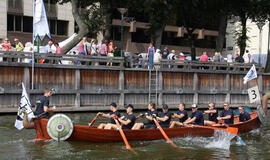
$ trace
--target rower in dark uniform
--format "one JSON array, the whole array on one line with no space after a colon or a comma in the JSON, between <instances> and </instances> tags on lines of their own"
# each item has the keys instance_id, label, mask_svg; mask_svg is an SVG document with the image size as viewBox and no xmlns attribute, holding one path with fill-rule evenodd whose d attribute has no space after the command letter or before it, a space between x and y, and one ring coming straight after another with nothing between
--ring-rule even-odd
<instances>
[{"instance_id":1,"label":"rower in dark uniform","mask_svg":"<svg viewBox=\"0 0 270 160\"><path fill-rule=\"evenodd\" d=\"M222 120L222 123L224 123L228 125L230 125L234 124L234 114L232 110L230 108L229 103L225 102L224 105L224 109L221 113L219 117L217 117L218 120Z\"/></svg>"},{"instance_id":2,"label":"rower in dark uniform","mask_svg":"<svg viewBox=\"0 0 270 160\"><path fill-rule=\"evenodd\" d=\"M44 95L37 100L36 103L37 105L35 113L34 111L35 116L43 118L50 118L49 112L50 112L56 109L56 107L55 106L51 107L49 105L49 98L52 94L53 93L53 89L45 89L44 91Z\"/></svg>"},{"instance_id":3,"label":"rower in dark uniform","mask_svg":"<svg viewBox=\"0 0 270 160\"><path fill-rule=\"evenodd\" d=\"M127 104L129 105L125 106L126 110L126 114L122 117L120 118L116 116L114 116L114 119L118 120L121 124L122 129L132 129L133 125L135 124L136 118L134 114L133 115L134 106L131 104ZM116 124L110 124L106 125L105 129L116 129L118 128Z\"/></svg>"},{"instance_id":4,"label":"rower in dark uniform","mask_svg":"<svg viewBox=\"0 0 270 160\"><path fill-rule=\"evenodd\" d=\"M204 125L204 119L203 114L202 112L198 110L198 106L195 104L194 104L190 107L192 107L192 113L190 117L184 122L184 125L190 124L199 125Z\"/></svg>"},{"instance_id":5,"label":"rower in dark uniform","mask_svg":"<svg viewBox=\"0 0 270 160\"><path fill-rule=\"evenodd\" d=\"M204 114L208 114L208 120L205 120L204 123L205 125L209 125L210 126L214 125L218 123L217 116L218 118L218 111L215 107L215 103L214 102L210 102L208 106L209 108L208 110L204 111Z\"/></svg>"},{"instance_id":6,"label":"rower in dark uniform","mask_svg":"<svg viewBox=\"0 0 270 160\"><path fill-rule=\"evenodd\" d=\"M155 103L151 102L148 105L148 111L146 113L142 114L136 118L140 118L144 116L146 116L144 117L148 120L147 121L146 123L135 123L135 124L132 129L134 130L143 128L146 129L155 129L156 127L155 123L152 116L154 115L152 114L158 115L158 112L156 110Z\"/></svg>"},{"instance_id":7,"label":"rower in dark uniform","mask_svg":"<svg viewBox=\"0 0 270 160\"><path fill-rule=\"evenodd\" d=\"M109 124L115 124L115 122L113 118L113 116L121 117L121 115L119 111L117 109L117 104L114 102L113 102L109 105L110 107L110 112L107 114L100 112L96 114L99 116L101 116L105 118L109 118L110 119L110 123L106 124L105 123L101 123L98 127L99 129L103 129L104 127L106 130L105 126Z\"/></svg>"},{"instance_id":8,"label":"rower in dark uniform","mask_svg":"<svg viewBox=\"0 0 270 160\"><path fill-rule=\"evenodd\" d=\"M238 107L240 115L239 113L239 122L244 122L250 120L251 118L249 114L250 113L248 113L245 111L243 106L239 106L241 107Z\"/></svg>"},{"instance_id":9,"label":"rower in dark uniform","mask_svg":"<svg viewBox=\"0 0 270 160\"><path fill-rule=\"evenodd\" d=\"M170 128L174 128L176 126L183 126L183 122L185 122L188 118L188 114L186 110L185 109L185 105L184 103L180 103L179 105L179 109L176 114L172 115L172 118L179 118L179 121L172 121L170 127Z\"/></svg>"},{"instance_id":10,"label":"rower in dark uniform","mask_svg":"<svg viewBox=\"0 0 270 160\"><path fill-rule=\"evenodd\" d=\"M160 126L163 128L169 128L171 120L172 115L169 111L168 105L167 104L163 104L162 107L162 111L163 112L159 113L158 117L155 118L159 121Z\"/></svg>"}]
</instances>

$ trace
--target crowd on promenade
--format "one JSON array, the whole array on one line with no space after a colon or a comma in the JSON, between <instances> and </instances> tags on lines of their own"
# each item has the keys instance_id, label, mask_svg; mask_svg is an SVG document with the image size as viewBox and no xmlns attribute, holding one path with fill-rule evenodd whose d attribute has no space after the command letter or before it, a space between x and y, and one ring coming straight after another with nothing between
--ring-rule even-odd
<instances>
[{"instance_id":1,"label":"crowd on promenade","mask_svg":"<svg viewBox=\"0 0 270 160\"><path fill-rule=\"evenodd\" d=\"M152 69L154 68L159 69L161 60L176 61L180 63L191 60L191 56L182 52L178 53L174 50L169 50L167 46L162 49L156 49L151 42L146 50L146 53L134 54L132 56L128 56L129 67L144 68ZM75 55L94 56L107 57L111 59L111 60L104 64L109 66L113 66L112 57L118 56L119 52L118 48L115 46L113 41L104 40L100 43L95 39L91 39L89 43L87 37L83 37L82 40L66 55ZM196 56L196 61L207 62L220 62L235 63L233 62L242 63L254 63L254 61L251 53L247 49L243 56L240 57L239 50L234 53L223 54L223 57L221 52L215 52L214 56L209 56L206 51L202 52L201 56ZM14 40L12 44L9 39L6 37L0 45L0 51L6 51L29 52L33 52L33 44L30 42L25 43L25 45L16 38ZM46 53L62 55L62 50L59 44L50 40L47 45L40 47L40 53ZM75 64L79 65L82 63L78 61L76 62L63 60L56 63L63 64L68 64L70 65ZM14 61L21 62L30 63L32 59L17 59ZM46 60L39 60L38 63L46 63ZM1 57L0 56L0 61L6 60ZM93 65L99 65L99 63L93 63Z\"/></svg>"}]
</instances>

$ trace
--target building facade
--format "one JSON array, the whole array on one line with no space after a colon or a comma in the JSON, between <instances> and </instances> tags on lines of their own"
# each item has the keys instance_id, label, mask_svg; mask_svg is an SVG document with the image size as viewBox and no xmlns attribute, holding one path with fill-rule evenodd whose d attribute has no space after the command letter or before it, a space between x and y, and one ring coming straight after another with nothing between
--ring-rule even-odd
<instances>
[{"instance_id":1,"label":"building facade","mask_svg":"<svg viewBox=\"0 0 270 160\"><path fill-rule=\"evenodd\" d=\"M0 3L1 10L0 11L0 15L1 19L0 24L0 39L9 38L12 44L14 38L17 38L24 43L27 42L32 41L33 23L33 0L1 0ZM71 4L69 3L62 5L56 4L51 0L44 0L45 7L47 12L50 30L52 37L55 41L61 41L72 35L74 32L74 21L71 10Z\"/></svg>"}]
</instances>

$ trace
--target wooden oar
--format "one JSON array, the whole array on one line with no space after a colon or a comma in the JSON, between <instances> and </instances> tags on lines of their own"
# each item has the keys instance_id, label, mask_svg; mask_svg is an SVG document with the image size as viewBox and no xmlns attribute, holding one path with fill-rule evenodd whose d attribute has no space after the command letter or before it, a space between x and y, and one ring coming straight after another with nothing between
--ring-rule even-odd
<instances>
[{"instance_id":1,"label":"wooden oar","mask_svg":"<svg viewBox=\"0 0 270 160\"><path fill-rule=\"evenodd\" d=\"M166 141L172 145L170 146L174 146L172 147L182 150L181 148L176 145L176 144L172 142L163 129L158 122L154 116L153 119L157 127L163 136Z\"/></svg>"},{"instance_id":2,"label":"wooden oar","mask_svg":"<svg viewBox=\"0 0 270 160\"><path fill-rule=\"evenodd\" d=\"M122 128L117 119L114 118L114 119L119 130L121 136L125 144L127 149L135 153L137 153L131 148L130 144L129 144L127 139L122 129Z\"/></svg>"},{"instance_id":3,"label":"wooden oar","mask_svg":"<svg viewBox=\"0 0 270 160\"><path fill-rule=\"evenodd\" d=\"M97 114L93 119L89 125L90 128L94 123L99 115Z\"/></svg>"}]
</instances>

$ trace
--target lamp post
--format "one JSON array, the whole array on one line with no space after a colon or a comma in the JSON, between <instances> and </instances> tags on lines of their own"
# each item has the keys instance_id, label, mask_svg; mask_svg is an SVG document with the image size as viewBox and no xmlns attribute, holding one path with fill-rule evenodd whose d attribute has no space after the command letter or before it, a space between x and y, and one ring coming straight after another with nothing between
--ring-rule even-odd
<instances>
[{"instance_id":1,"label":"lamp post","mask_svg":"<svg viewBox=\"0 0 270 160\"><path fill-rule=\"evenodd\" d=\"M129 9L125 8L118 8L118 10L121 14L121 57L123 57L123 46L124 34L123 36L124 29L123 27L124 23L123 25L124 21L124 15L127 11Z\"/></svg>"},{"instance_id":2,"label":"lamp post","mask_svg":"<svg viewBox=\"0 0 270 160\"><path fill-rule=\"evenodd\" d=\"M259 31L259 64L261 67L261 59L262 45L262 27L263 27L265 23L263 22L258 22L257 24Z\"/></svg>"}]
</instances>

